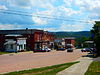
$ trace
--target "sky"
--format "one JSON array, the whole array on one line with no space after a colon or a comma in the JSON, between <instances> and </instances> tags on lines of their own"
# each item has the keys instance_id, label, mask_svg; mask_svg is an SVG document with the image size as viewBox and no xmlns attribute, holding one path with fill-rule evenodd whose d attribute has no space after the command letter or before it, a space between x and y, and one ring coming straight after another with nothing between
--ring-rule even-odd
<instances>
[{"instance_id":1,"label":"sky","mask_svg":"<svg viewBox=\"0 0 100 75\"><path fill-rule=\"evenodd\" d=\"M48 31L55 31L53 32L62 31L73 31L71 32L78 31L90 31L92 28L95 20L99 20L100 18L100 14L99 16L100 10L100 0L0 0L0 30L9 29L23 29L27 28L36 29L40 29Z\"/></svg>"}]
</instances>

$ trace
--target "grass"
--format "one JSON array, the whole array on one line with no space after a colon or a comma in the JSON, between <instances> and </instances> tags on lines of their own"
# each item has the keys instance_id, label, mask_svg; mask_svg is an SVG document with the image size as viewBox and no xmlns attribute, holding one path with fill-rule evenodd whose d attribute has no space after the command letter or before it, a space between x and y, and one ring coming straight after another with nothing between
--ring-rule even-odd
<instances>
[{"instance_id":1,"label":"grass","mask_svg":"<svg viewBox=\"0 0 100 75\"><path fill-rule=\"evenodd\" d=\"M16 52L0 52L0 55L12 53L16 53ZM31 51L24 51L27 52L33 52ZM22 52L18 52L17 53L21 53Z\"/></svg>"},{"instance_id":2,"label":"grass","mask_svg":"<svg viewBox=\"0 0 100 75\"><path fill-rule=\"evenodd\" d=\"M12 72L4 74L2 75L56 75L56 73L65 69L76 63L80 62L78 61L76 62L74 62L61 64L50 66L39 68L38 68L27 70L20 71Z\"/></svg>"},{"instance_id":3,"label":"grass","mask_svg":"<svg viewBox=\"0 0 100 75\"><path fill-rule=\"evenodd\" d=\"M90 65L86 73L84 74L87 75L100 75L100 61L93 61Z\"/></svg>"},{"instance_id":4,"label":"grass","mask_svg":"<svg viewBox=\"0 0 100 75\"><path fill-rule=\"evenodd\" d=\"M4 54L8 54L10 52L0 52L0 55Z\"/></svg>"}]
</instances>

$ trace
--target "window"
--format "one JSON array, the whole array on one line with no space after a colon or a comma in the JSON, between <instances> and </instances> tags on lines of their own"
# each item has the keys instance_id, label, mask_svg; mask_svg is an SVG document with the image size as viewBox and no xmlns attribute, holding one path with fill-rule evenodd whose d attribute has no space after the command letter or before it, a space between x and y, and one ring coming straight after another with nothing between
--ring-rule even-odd
<instances>
[{"instance_id":1,"label":"window","mask_svg":"<svg viewBox=\"0 0 100 75\"><path fill-rule=\"evenodd\" d=\"M19 45L19 50L23 49L23 45Z\"/></svg>"},{"instance_id":2,"label":"window","mask_svg":"<svg viewBox=\"0 0 100 75\"><path fill-rule=\"evenodd\" d=\"M10 48L13 49L13 44L12 45L11 43Z\"/></svg>"},{"instance_id":3,"label":"window","mask_svg":"<svg viewBox=\"0 0 100 75\"><path fill-rule=\"evenodd\" d=\"M26 49L26 44L24 44L24 49Z\"/></svg>"}]
</instances>

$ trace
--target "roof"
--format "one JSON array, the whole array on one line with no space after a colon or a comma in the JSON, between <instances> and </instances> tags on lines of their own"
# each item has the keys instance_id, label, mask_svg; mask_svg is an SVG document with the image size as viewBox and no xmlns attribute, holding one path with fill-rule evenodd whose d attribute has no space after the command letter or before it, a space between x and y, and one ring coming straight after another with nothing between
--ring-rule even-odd
<instances>
[{"instance_id":1,"label":"roof","mask_svg":"<svg viewBox=\"0 0 100 75\"><path fill-rule=\"evenodd\" d=\"M85 41L85 43L94 43L94 41Z\"/></svg>"},{"instance_id":2,"label":"roof","mask_svg":"<svg viewBox=\"0 0 100 75\"><path fill-rule=\"evenodd\" d=\"M11 44L16 44L16 41L8 41L4 43L4 45Z\"/></svg>"},{"instance_id":3,"label":"roof","mask_svg":"<svg viewBox=\"0 0 100 75\"><path fill-rule=\"evenodd\" d=\"M13 34L8 35L10 34L4 36L13 36L18 37L16 36L21 36L23 35Z\"/></svg>"},{"instance_id":4,"label":"roof","mask_svg":"<svg viewBox=\"0 0 100 75\"><path fill-rule=\"evenodd\" d=\"M64 38L67 39L75 39L75 37L66 37L68 38Z\"/></svg>"},{"instance_id":5,"label":"roof","mask_svg":"<svg viewBox=\"0 0 100 75\"><path fill-rule=\"evenodd\" d=\"M34 34L35 31L39 32L37 31L41 32L39 31L43 32L43 30L31 29L18 29L16 30L0 30L0 34Z\"/></svg>"}]
</instances>

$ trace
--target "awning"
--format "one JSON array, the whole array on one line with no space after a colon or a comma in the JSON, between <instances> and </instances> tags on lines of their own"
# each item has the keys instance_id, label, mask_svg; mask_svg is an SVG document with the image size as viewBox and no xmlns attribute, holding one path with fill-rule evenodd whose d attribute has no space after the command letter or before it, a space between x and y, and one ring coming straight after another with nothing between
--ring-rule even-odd
<instances>
[{"instance_id":1,"label":"awning","mask_svg":"<svg viewBox=\"0 0 100 75\"><path fill-rule=\"evenodd\" d=\"M9 42L5 42L4 45L11 44L16 44L16 41L7 41Z\"/></svg>"}]
</instances>

